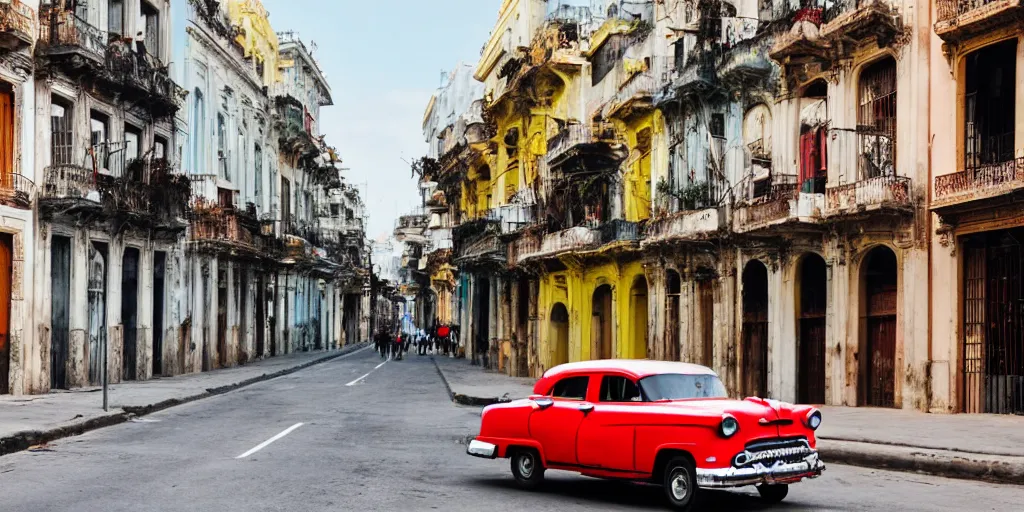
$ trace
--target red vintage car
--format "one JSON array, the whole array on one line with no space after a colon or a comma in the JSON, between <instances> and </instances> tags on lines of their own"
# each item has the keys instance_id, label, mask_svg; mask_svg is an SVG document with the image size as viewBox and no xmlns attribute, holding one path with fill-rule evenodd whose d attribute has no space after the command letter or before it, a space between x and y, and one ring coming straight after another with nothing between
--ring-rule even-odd
<instances>
[{"instance_id":1,"label":"red vintage car","mask_svg":"<svg viewBox=\"0 0 1024 512\"><path fill-rule=\"evenodd\" d=\"M787 497L788 484L819 476L825 467L818 457L814 433L823 419L818 409L757 398L729 399L725 387L714 372L703 366L674 362L604 360L565 364L548 370L534 387L534 394L528 399L488 406L482 413L481 434L469 443L468 454L485 458L510 458L512 475L521 487L529 489L541 484L546 469L574 471L592 477L652 482L663 486L670 504L678 510L690 510L700 489L756 486L765 502L776 503Z\"/></svg>"}]
</instances>

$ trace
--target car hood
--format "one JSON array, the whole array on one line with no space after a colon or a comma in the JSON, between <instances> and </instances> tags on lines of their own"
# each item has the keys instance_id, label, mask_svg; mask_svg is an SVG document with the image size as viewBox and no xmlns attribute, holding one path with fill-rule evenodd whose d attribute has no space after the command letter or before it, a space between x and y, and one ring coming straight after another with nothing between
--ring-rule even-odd
<instances>
[{"instance_id":1,"label":"car hood","mask_svg":"<svg viewBox=\"0 0 1024 512\"><path fill-rule=\"evenodd\" d=\"M752 419L757 420L764 418L768 420L775 420L789 416L784 414L784 404L776 401L750 398L744 400L726 399L712 399L680 400L666 403L672 406L682 408L692 412L713 415L731 414L738 419Z\"/></svg>"}]
</instances>

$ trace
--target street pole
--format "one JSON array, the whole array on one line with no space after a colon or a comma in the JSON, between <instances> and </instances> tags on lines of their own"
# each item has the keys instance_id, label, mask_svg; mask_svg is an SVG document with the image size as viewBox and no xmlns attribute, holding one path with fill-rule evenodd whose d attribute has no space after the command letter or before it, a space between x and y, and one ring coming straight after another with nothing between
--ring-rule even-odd
<instances>
[{"instance_id":1,"label":"street pole","mask_svg":"<svg viewBox=\"0 0 1024 512\"><path fill-rule=\"evenodd\" d=\"M103 337L103 358L102 381L102 391L103 409L105 412L109 411L108 404L108 346L107 333L102 333Z\"/></svg>"}]
</instances>

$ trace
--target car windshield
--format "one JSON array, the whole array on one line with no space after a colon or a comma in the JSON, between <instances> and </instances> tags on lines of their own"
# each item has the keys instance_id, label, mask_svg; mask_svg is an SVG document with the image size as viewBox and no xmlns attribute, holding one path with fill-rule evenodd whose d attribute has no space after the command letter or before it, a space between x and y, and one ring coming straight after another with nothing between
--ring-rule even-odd
<instances>
[{"instance_id":1,"label":"car windshield","mask_svg":"<svg viewBox=\"0 0 1024 512\"><path fill-rule=\"evenodd\" d=\"M693 399L708 398L727 398L727 392L724 386L717 376L708 374L704 375L676 374L662 374L643 378L639 382L642 393L647 401Z\"/></svg>"}]
</instances>

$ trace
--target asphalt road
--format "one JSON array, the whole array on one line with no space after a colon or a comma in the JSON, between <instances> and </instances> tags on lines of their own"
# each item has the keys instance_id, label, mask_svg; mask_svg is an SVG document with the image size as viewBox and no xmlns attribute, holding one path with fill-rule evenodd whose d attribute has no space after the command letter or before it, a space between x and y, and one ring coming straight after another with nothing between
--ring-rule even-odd
<instances>
[{"instance_id":1,"label":"asphalt road","mask_svg":"<svg viewBox=\"0 0 1024 512\"><path fill-rule=\"evenodd\" d=\"M595 480L551 471L542 491L527 493L515 489L505 460L489 461L465 456L464 436L474 433L479 423L479 409L452 405L430 359L414 355L384 364L369 350L228 394L167 410L143 419L54 443L49 451L24 452L0 458L0 512L79 511L333 511L396 510L488 511L663 510L662 494L658 487ZM831 465L821 479L792 486L788 500L770 510L1024 511L1024 487L1004 486ZM705 497L705 510L768 510L749 492L715 492ZM286 431L286 435L265 446L266 441Z\"/></svg>"}]
</instances>

